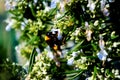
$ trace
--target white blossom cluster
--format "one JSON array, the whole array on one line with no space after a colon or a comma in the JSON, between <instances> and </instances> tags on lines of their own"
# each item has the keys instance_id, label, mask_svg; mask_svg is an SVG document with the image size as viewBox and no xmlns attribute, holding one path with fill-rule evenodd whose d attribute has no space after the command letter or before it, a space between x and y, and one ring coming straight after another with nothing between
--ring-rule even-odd
<instances>
[{"instance_id":1,"label":"white blossom cluster","mask_svg":"<svg viewBox=\"0 0 120 80\"><path fill-rule=\"evenodd\" d=\"M51 63L50 65L51 59L47 57L47 53L40 53L42 54L38 54L35 59L35 63L36 62L34 65L32 70L30 74L28 75L27 76L25 80L37 80L35 79L44 80L50 80L51 79L51 75L47 72L49 69L51 65Z\"/></svg>"},{"instance_id":2,"label":"white blossom cluster","mask_svg":"<svg viewBox=\"0 0 120 80\"><path fill-rule=\"evenodd\" d=\"M15 9L15 8L17 4L17 0L5 0L5 4L6 10L11 10Z\"/></svg>"},{"instance_id":3,"label":"white blossom cluster","mask_svg":"<svg viewBox=\"0 0 120 80\"><path fill-rule=\"evenodd\" d=\"M107 57L108 54L105 49L105 43L101 34L100 37L99 44L100 52L97 53L99 54L97 54L99 59L103 61L105 61Z\"/></svg>"}]
</instances>

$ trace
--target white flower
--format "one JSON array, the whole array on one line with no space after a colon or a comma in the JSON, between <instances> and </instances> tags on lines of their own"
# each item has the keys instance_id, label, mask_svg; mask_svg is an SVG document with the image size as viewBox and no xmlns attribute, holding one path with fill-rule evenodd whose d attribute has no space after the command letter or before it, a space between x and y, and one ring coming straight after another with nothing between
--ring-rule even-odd
<instances>
[{"instance_id":1,"label":"white flower","mask_svg":"<svg viewBox=\"0 0 120 80\"><path fill-rule=\"evenodd\" d=\"M114 0L109 0L110 3L111 1L111 3L116 1Z\"/></svg>"},{"instance_id":2,"label":"white flower","mask_svg":"<svg viewBox=\"0 0 120 80\"><path fill-rule=\"evenodd\" d=\"M29 24L27 23L31 21L30 20L25 18L23 20L25 24Z\"/></svg>"},{"instance_id":3,"label":"white flower","mask_svg":"<svg viewBox=\"0 0 120 80\"><path fill-rule=\"evenodd\" d=\"M116 77L116 78L120 79L120 75L118 75L114 77Z\"/></svg>"},{"instance_id":4,"label":"white flower","mask_svg":"<svg viewBox=\"0 0 120 80\"><path fill-rule=\"evenodd\" d=\"M70 66L73 65L74 60L73 56L72 58L68 59L67 64L68 65Z\"/></svg>"},{"instance_id":5,"label":"white flower","mask_svg":"<svg viewBox=\"0 0 120 80\"><path fill-rule=\"evenodd\" d=\"M112 59L111 58L107 58L107 60L109 63Z\"/></svg>"},{"instance_id":6,"label":"white flower","mask_svg":"<svg viewBox=\"0 0 120 80\"><path fill-rule=\"evenodd\" d=\"M17 6L17 1L13 0L15 1L11 0L5 0L5 4L6 10L11 10L15 9L16 4Z\"/></svg>"},{"instance_id":7,"label":"white flower","mask_svg":"<svg viewBox=\"0 0 120 80\"><path fill-rule=\"evenodd\" d=\"M15 47L16 52L19 54L21 53L21 49L25 47L26 43L27 42L22 42L22 43Z\"/></svg>"},{"instance_id":8,"label":"white flower","mask_svg":"<svg viewBox=\"0 0 120 80\"><path fill-rule=\"evenodd\" d=\"M54 59L54 57L53 53L49 50L47 54L47 55L50 59Z\"/></svg>"},{"instance_id":9,"label":"white flower","mask_svg":"<svg viewBox=\"0 0 120 80\"><path fill-rule=\"evenodd\" d=\"M16 52L20 54L20 50L19 46L15 46L15 48Z\"/></svg>"},{"instance_id":10,"label":"white flower","mask_svg":"<svg viewBox=\"0 0 120 80\"><path fill-rule=\"evenodd\" d=\"M103 73L104 72L104 68L101 68L101 72Z\"/></svg>"},{"instance_id":11,"label":"white flower","mask_svg":"<svg viewBox=\"0 0 120 80\"><path fill-rule=\"evenodd\" d=\"M101 50L100 53L99 51L97 55L99 59L103 61L106 60L108 54L105 50Z\"/></svg>"},{"instance_id":12,"label":"white flower","mask_svg":"<svg viewBox=\"0 0 120 80\"><path fill-rule=\"evenodd\" d=\"M7 25L5 29L7 30L5 31L10 31L16 22L16 21L10 18L8 18L4 21L9 25ZM9 16L11 16L10 14Z\"/></svg>"},{"instance_id":13,"label":"white flower","mask_svg":"<svg viewBox=\"0 0 120 80\"><path fill-rule=\"evenodd\" d=\"M39 61L39 60L41 56L41 54L39 54L35 57L35 61Z\"/></svg>"},{"instance_id":14,"label":"white flower","mask_svg":"<svg viewBox=\"0 0 120 80\"><path fill-rule=\"evenodd\" d=\"M93 0L88 0L88 5L86 6L90 8L89 9L92 13L94 11L96 3L95 5L95 2L91 1Z\"/></svg>"},{"instance_id":15,"label":"white flower","mask_svg":"<svg viewBox=\"0 0 120 80\"><path fill-rule=\"evenodd\" d=\"M24 22L21 22L21 30L24 30L26 26L27 23L28 25L28 21L25 17L24 19Z\"/></svg>"},{"instance_id":16,"label":"white flower","mask_svg":"<svg viewBox=\"0 0 120 80\"><path fill-rule=\"evenodd\" d=\"M73 41L67 41L66 43L66 47L69 48L73 47L75 44Z\"/></svg>"},{"instance_id":17,"label":"white flower","mask_svg":"<svg viewBox=\"0 0 120 80\"><path fill-rule=\"evenodd\" d=\"M49 7L54 8L55 8L57 3L60 1L58 0L52 0L51 2L51 6Z\"/></svg>"},{"instance_id":18,"label":"white flower","mask_svg":"<svg viewBox=\"0 0 120 80\"><path fill-rule=\"evenodd\" d=\"M45 12L51 11L50 10L51 8L47 6L45 8Z\"/></svg>"},{"instance_id":19,"label":"white flower","mask_svg":"<svg viewBox=\"0 0 120 80\"><path fill-rule=\"evenodd\" d=\"M62 0L60 3L60 11L63 12L64 12L64 6L65 4Z\"/></svg>"},{"instance_id":20,"label":"white flower","mask_svg":"<svg viewBox=\"0 0 120 80\"><path fill-rule=\"evenodd\" d=\"M83 6L81 6L83 11L85 11L85 7Z\"/></svg>"},{"instance_id":21,"label":"white flower","mask_svg":"<svg viewBox=\"0 0 120 80\"><path fill-rule=\"evenodd\" d=\"M11 29L11 24L8 24L5 29L6 31L10 31Z\"/></svg>"},{"instance_id":22,"label":"white flower","mask_svg":"<svg viewBox=\"0 0 120 80\"><path fill-rule=\"evenodd\" d=\"M104 78L104 80L108 80L108 78Z\"/></svg>"},{"instance_id":23,"label":"white flower","mask_svg":"<svg viewBox=\"0 0 120 80\"><path fill-rule=\"evenodd\" d=\"M80 33L80 29L82 28L76 28L75 32L73 32L73 35L76 36Z\"/></svg>"},{"instance_id":24,"label":"white flower","mask_svg":"<svg viewBox=\"0 0 120 80\"><path fill-rule=\"evenodd\" d=\"M46 75L45 80L50 80L50 78L51 77L47 76Z\"/></svg>"},{"instance_id":25,"label":"white flower","mask_svg":"<svg viewBox=\"0 0 120 80\"><path fill-rule=\"evenodd\" d=\"M113 47L118 47L116 46L120 45L120 42L114 42L113 45Z\"/></svg>"},{"instance_id":26,"label":"white flower","mask_svg":"<svg viewBox=\"0 0 120 80\"><path fill-rule=\"evenodd\" d=\"M57 61L55 62L57 67L61 67L59 66L61 65L59 61Z\"/></svg>"},{"instance_id":27,"label":"white flower","mask_svg":"<svg viewBox=\"0 0 120 80\"><path fill-rule=\"evenodd\" d=\"M97 19L94 23L94 26L98 26L99 22Z\"/></svg>"},{"instance_id":28,"label":"white flower","mask_svg":"<svg viewBox=\"0 0 120 80\"><path fill-rule=\"evenodd\" d=\"M95 3L92 3L89 8L91 11L94 11L95 7Z\"/></svg>"},{"instance_id":29,"label":"white flower","mask_svg":"<svg viewBox=\"0 0 120 80\"><path fill-rule=\"evenodd\" d=\"M58 40L61 40L62 39L62 35L61 34L60 29L58 29L58 37L57 35Z\"/></svg>"},{"instance_id":30,"label":"white flower","mask_svg":"<svg viewBox=\"0 0 120 80\"><path fill-rule=\"evenodd\" d=\"M43 3L45 7L44 13L45 12L46 12L50 11L51 7L50 8L46 2L43 2Z\"/></svg>"},{"instance_id":31,"label":"white flower","mask_svg":"<svg viewBox=\"0 0 120 80\"><path fill-rule=\"evenodd\" d=\"M13 61L12 65L16 65L15 61L14 63Z\"/></svg>"},{"instance_id":32,"label":"white flower","mask_svg":"<svg viewBox=\"0 0 120 80\"><path fill-rule=\"evenodd\" d=\"M78 56L78 52L74 52L71 54L73 57L77 57Z\"/></svg>"},{"instance_id":33,"label":"white flower","mask_svg":"<svg viewBox=\"0 0 120 80\"><path fill-rule=\"evenodd\" d=\"M9 62L9 60L10 59L6 58L6 61Z\"/></svg>"},{"instance_id":34,"label":"white flower","mask_svg":"<svg viewBox=\"0 0 120 80\"><path fill-rule=\"evenodd\" d=\"M23 66L23 67L27 72L29 68L29 61L27 61Z\"/></svg>"},{"instance_id":35,"label":"white flower","mask_svg":"<svg viewBox=\"0 0 120 80\"><path fill-rule=\"evenodd\" d=\"M81 62L82 64L86 62L87 60L87 58L85 57L81 57Z\"/></svg>"},{"instance_id":36,"label":"white flower","mask_svg":"<svg viewBox=\"0 0 120 80\"><path fill-rule=\"evenodd\" d=\"M87 41L90 41L91 39L92 31L89 29L87 29L85 33L86 35Z\"/></svg>"},{"instance_id":37,"label":"white flower","mask_svg":"<svg viewBox=\"0 0 120 80\"><path fill-rule=\"evenodd\" d=\"M26 76L25 80L30 80L30 74Z\"/></svg>"},{"instance_id":38,"label":"white flower","mask_svg":"<svg viewBox=\"0 0 120 80\"><path fill-rule=\"evenodd\" d=\"M119 75L119 70L118 69L114 71L116 72L114 73L116 76Z\"/></svg>"},{"instance_id":39,"label":"white flower","mask_svg":"<svg viewBox=\"0 0 120 80\"><path fill-rule=\"evenodd\" d=\"M68 49L64 49L63 48L62 53L66 54L68 51Z\"/></svg>"},{"instance_id":40,"label":"white flower","mask_svg":"<svg viewBox=\"0 0 120 80\"><path fill-rule=\"evenodd\" d=\"M19 39L21 35L21 31L19 30L17 30L16 32L16 36L15 34L17 40L19 40Z\"/></svg>"},{"instance_id":41,"label":"white flower","mask_svg":"<svg viewBox=\"0 0 120 80\"><path fill-rule=\"evenodd\" d=\"M35 5L38 1L39 0L34 0Z\"/></svg>"},{"instance_id":42,"label":"white flower","mask_svg":"<svg viewBox=\"0 0 120 80\"><path fill-rule=\"evenodd\" d=\"M88 29L89 25L89 24L86 20L85 23L85 27L87 27Z\"/></svg>"},{"instance_id":43,"label":"white flower","mask_svg":"<svg viewBox=\"0 0 120 80\"><path fill-rule=\"evenodd\" d=\"M100 1L101 5L101 10L103 10L105 8L106 0L102 0Z\"/></svg>"},{"instance_id":44,"label":"white flower","mask_svg":"<svg viewBox=\"0 0 120 80\"><path fill-rule=\"evenodd\" d=\"M5 29L7 30L5 31L10 31L14 23L14 21L12 19L8 18L5 22L8 24Z\"/></svg>"},{"instance_id":45,"label":"white flower","mask_svg":"<svg viewBox=\"0 0 120 80\"><path fill-rule=\"evenodd\" d=\"M115 73L115 69L112 69L112 73Z\"/></svg>"},{"instance_id":46,"label":"white flower","mask_svg":"<svg viewBox=\"0 0 120 80\"><path fill-rule=\"evenodd\" d=\"M99 80L103 78L103 76L98 74L97 75Z\"/></svg>"},{"instance_id":47,"label":"white flower","mask_svg":"<svg viewBox=\"0 0 120 80\"><path fill-rule=\"evenodd\" d=\"M39 55L41 53L39 48L36 48L36 51Z\"/></svg>"},{"instance_id":48,"label":"white flower","mask_svg":"<svg viewBox=\"0 0 120 80\"><path fill-rule=\"evenodd\" d=\"M24 30L26 25L25 24L24 22L21 22L21 30Z\"/></svg>"},{"instance_id":49,"label":"white flower","mask_svg":"<svg viewBox=\"0 0 120 80\"><path fill-rule=\"evenodd\" d=\"M59 57L63 58L67 56L68 50L69 49L62 49L62 53L61 51L62 55Z\"/></svg>"},{"instance_id":50,"label":"white flower","mask_svg":"<svg viewBox=\"0 0 120 80\"><path fill-rule=\"evenodd\" d=\"M108 9L106 8L104 8L103 11L102 11L104 16L109 16L109 14L110 14Z\"/></svg>"},{"instance_id":51,"label":"white flower","mask_svg":"<svg viewBox=\"0 0 120 80\"><path fill-rule=\"evenodd\" d=\"M61 17L61 15L58 11L57 14L55 16L56 19L60 17Z\"/></svg>"},{"instance_id":52,"label":"white flower","mask_svg":"<svg viewBox=\"0 0 120 80\"><path fill-rule=\"evenodd\" d=\"M42 74L47 74L46 70L43 70Z\"/></svg>"}]
</instances>

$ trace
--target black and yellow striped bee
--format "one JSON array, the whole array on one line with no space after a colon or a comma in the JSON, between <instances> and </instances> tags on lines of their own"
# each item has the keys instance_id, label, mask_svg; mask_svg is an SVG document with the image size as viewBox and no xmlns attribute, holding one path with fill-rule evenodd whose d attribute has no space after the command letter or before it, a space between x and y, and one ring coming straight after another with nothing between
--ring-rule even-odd
<instances>
[{"instance_id":1,"label":"black and yellow striped bee","mask_svg":"<svg viewBox=\"0 0 120 80\"><path fill-rule=\"evenodd\" d=\"M48 31L45 37L46 44L47 43L50 47L50 48L56 52L57 51L61 51L61 48L60 48L62 44L63 39L62 34L61 34L59 29L52 29L49 33Z\"/></svg>"},{"instance_id":2,"label":"black and yellow striped bee","mask_svg":"<svg viewBox=\"0 0 120 80\"><path fill-rule=\"evenodd\" d=\"M62 34L61 34L59 29L52 29L49 33L48 31L45 37L45 40L48 45L50 46L51 50L53 50L55 59L55 62L59 63L58 62L57 57L60 56L62 56L62 52L61 47L63 41L63 37Z\"/></svg>"}]
</instances>

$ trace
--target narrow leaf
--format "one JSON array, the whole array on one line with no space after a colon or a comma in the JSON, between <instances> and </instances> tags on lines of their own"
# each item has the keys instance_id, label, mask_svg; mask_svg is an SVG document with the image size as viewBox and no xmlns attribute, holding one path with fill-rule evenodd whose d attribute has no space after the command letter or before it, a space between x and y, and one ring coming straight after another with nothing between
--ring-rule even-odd
<instances>
[{"instance_id":1,"label":"narrow leaf","mask_svg":"<svg viewBox=\"0 0 120 80\"><path fill-rule=\"evenodd\" d=\"M33 65L35 61L35 57L37 53L35 51L35 47L34 47L32 52L30 56L29 68L28 72L31 72L32 70Z\"/></svg>"}]
</instances>

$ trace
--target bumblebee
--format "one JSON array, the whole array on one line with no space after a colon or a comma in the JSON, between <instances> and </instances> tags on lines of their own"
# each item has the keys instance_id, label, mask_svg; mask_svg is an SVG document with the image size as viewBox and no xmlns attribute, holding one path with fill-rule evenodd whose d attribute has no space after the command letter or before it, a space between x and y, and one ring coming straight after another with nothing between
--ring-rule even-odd
<instances>
[{"instance_id":1,"label":"bumblebee","mask_svg":"<svg viewBox=\"0 0 120 80\"><path fill-rule=\"evenodd\" d=\"M49 33L48 31L45 37L45 40L46 42L50 47L53 52L54 58L54 60L56 64L56 66L60 67L60 63L57 57L59 57L63 56L62 53L61 46L63 43L63 38L62 34L61 34L59 29L52 29Z\"/></svg>"},{"instance_id":2,"label":"bumblebee","mask_svg":"<svg viewBox=\"0 0 120 80\"><path fill-rule=\"evenodd\" d=\"M56 53L56 51L61 51L60 45L61 47L62 43L62 36L59 29L55 29L51 30L49 33L48 31L45 37L45 39L46 43L51 47L52 51L53 49Z\"/></svg>"}]
</instances>

